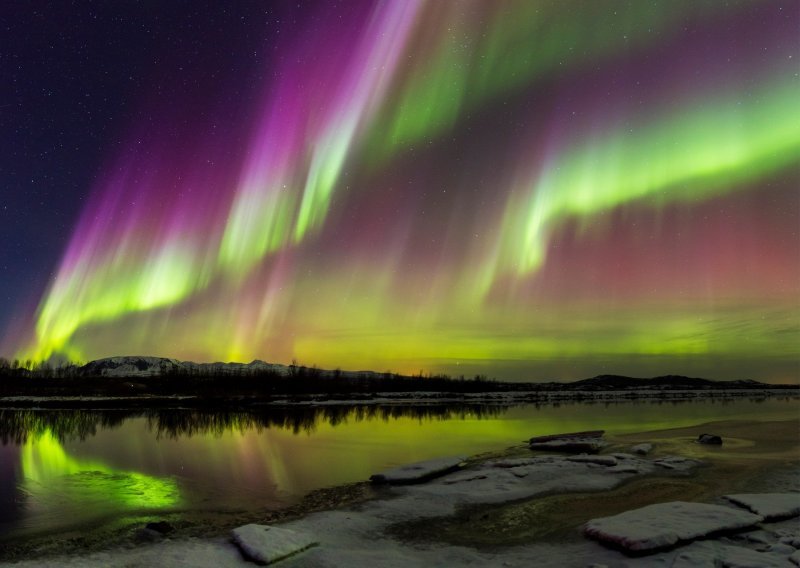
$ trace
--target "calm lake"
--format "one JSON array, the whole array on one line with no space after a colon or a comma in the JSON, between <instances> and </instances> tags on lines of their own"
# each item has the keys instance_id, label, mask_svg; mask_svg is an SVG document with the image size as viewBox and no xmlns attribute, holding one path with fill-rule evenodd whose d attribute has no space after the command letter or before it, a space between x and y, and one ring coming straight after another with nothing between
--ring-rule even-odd
<instances>
[{"instance_id":1,"label":"calm lake","mask_svg":"<svg viewBox=\"0 0 800 568\"><path fill-rule=\"evenodd\" d=\"M726 419L775 420L797 418L797 398L781 398L671 402L565 403L558 405L488 406L473 405L316 406L272 407L256 412L214 412L190 410L127 411L63 410L0 410L0 540L59 532L104 521L180 512L190 516L201 512L250 511L276 508L292 503L313 489L368 479L370 474L391 466L446 455L469 455L513 446L534 435L604 428L609 435L685 426Z\"/></svg>"}]
</instances>

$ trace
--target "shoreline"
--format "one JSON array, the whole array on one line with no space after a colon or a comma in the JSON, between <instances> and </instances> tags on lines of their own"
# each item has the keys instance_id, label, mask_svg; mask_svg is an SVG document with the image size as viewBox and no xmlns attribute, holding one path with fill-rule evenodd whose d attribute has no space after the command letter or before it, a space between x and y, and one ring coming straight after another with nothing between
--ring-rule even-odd
<instances>
[{"instance_id":1,"label":"shoreline","mask_svg":"<svg viewBox=\"0 0 800 568\"><path fill-rule=\"evenodd\" d=\"M539 404L566 402L610 402L621 401L677 402L712 399L725 400L748 398L757 399L777 397L800 399L800 390L792 388L748 389L665 389L643 388L615 390L582 390L500 391L467 393L439 391L425 392L420 391L335 394L324 393L293 395L210 397L198 395L89 396L0 396L0 410L32 409L82 409L86 408L103 410L165 408L229 409L233 408L252 409L282 406L369 405L477 404L494 405Z\"/></svg>"},{"instance_id":2,"label":"shoreline","mask_svg":"<svg viewBox=\"0 0 800 568\"><path fill-rule=\"evenodd\" d=\"M431 560L444 549L454 548L470 557L496 556L503 561L507 552L510 560L543 547L547 549L557 544L582 550L599 546L584 539L577 531L589 512L604 515L669 497L705 501L726 493L757 488L772 476L794 478L781 471L800 471L800 420L770 421L747 420L705 423L689 427L618 435L609 438L610 445L601 454L616 454L642 441L655 443L654 453L646 458L651 461L667 455L680 455L698 463L684 471L652 469L647 473L616 480L602 479L595 491L591 490L601 474L589 465L579 473L592 482L577 491L558 490L523 492L515 498L471 503L469 495L460 506L453 508L448 504L435 514L399 513L398 504L435 483L407 486L376 486L363 482L311 492L295 505L268 514L256 512L234 516L208 515L217 519L208 526L187 526L168 539L152 538L159 542L127 541L128 549L52 551L44 558L58 565L109 563L109 554L116 561L146 566L145 558L156 550L165 548L193 557L198 550L230 565L246 565L223 532L246 522L273 523L324 533L336 528L330 519L345 516L349 521L365 516L364 510L385 508L382 515L397 516L379 534L404 554L416 554ZM464 474L497 460L529 460L534 455L546 455L517 446L468 458ZM727 440L722 448L705 447L690 442L702 430L715 430ZM286 566L312 565L322 552L313 550L281 563ZM537 536L525 527L544 524L554 529ZM21 560L27 547L23 546L7 560ZM441 484L436 491L425 494L425 500L437 500L437 491L447 487ZM357 552L360 544L342 542L345 553L348 546ZM353 534L357 536L367 529L360 527ZM183 565L176 558L171 565Z\"/></svg>"}]
</instances>

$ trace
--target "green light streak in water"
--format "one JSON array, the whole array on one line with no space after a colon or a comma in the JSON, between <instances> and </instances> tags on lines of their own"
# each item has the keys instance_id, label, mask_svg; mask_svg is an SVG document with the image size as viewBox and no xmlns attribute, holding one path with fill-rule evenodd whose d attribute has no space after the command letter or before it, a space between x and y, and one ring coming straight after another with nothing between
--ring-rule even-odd
<instances>
[{"instance_id":1,"label":"green light streak in water","mask_svg":"<svg viewBox=\"0 0 800 568\"><path fill-rule=\"evenodd\" d=\"M569 218L583 219L633 201L657 207L676 202L696 202L740 189L743 185L797 162L800 157L800 115L796 112L799 90L796 81L789 80L750 96L739 96L712 100L680 110L653 123L632 131L627 127L590 141L561 155L531 182L531 190L511 197L506 211L499 256L494 270L484 275L486 285L497 273L514 272L523 275L539 268L544 261L550 232L561 222Z\"/></svg>"},{"instance_id":2,"label":"green light streak in water","mask_svg":"<svg viewBox=\"0 0 800 568\"><path fill-rule=\"evenodd\" d=\"M171 479L161 479L134 472L126 472L112 469L102 463L78 460L68 455L61 444L50 431L48 429L39 436L29 438L21 449L21 465L24 478L38 484L43 488L55 488L66 491L75 490L77 497L94 500L100 498L106 501L111 501L115 506L130 509L155 509L175 507L180 504L180 495L176 482ZM64 486L57 482L70 479L78 481Z\"/></svg>"}]
</instances>

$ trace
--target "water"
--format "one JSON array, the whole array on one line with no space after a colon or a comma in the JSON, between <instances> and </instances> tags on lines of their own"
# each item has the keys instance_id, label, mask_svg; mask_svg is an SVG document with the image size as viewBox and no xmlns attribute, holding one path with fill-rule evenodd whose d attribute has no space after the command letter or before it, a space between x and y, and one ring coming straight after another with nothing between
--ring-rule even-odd
<instances>
[{"instance_id":1,"label":"water","mask_svg":"<svg viewBox=\"0 0 800 568\"><path fill-rule=\"evenodd\" d=\"M472 454L509 447L534 435L605 428L609 435L693 425L716 420L778 420L798 417L796 397L728 401L580 403L540 406L341 406L272 408L257 412L218 412L179 410L137 411L35 410L0 410L0 540L61 532L89 523L179 512L189 516L203 512L272 510L294 502L313 489L368 479L370 474L394 465L445 455Z\"/></svg>"}]
</instances>

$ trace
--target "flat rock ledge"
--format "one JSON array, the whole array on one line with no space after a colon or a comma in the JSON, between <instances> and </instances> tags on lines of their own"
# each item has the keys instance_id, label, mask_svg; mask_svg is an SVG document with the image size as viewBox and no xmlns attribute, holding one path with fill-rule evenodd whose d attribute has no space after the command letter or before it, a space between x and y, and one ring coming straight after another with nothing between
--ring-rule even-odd
<instances>
[{"instance_id":1,"label":"flat rock ledge","mask_svg":"<svg viewBox=\"0 0 800 568\"><path fill-rule=\"evenodd\" d=\"M586 431L555 434L533 437L529 439L529 443L538 443L558 440L573 439L577 438L582 439L587 439L602 438L605 432L604 430L594 430L592 431Z\"/></svg>"},{"instance_id":2,"label":"flat rock ledge","mask_svg":"<svg viewBox=\"0 0 800 568\"><path fill-rule=\"evenodd\" d=\"M766 493L762 494L746 494L726 495L725 499L748 509L752 512L763 517L767 520L772 520L792 517L800 515L800 493Z\"/></svg>"},{"instance_id":3,"label":"flat rock ledge","mask_svg":"<svg viewBox=\"0 0 800 568\"><path fill-rule=\"evenodd\" d=\"M608 445L602 438L604 434L604 430L598 430L594 431L589 431L558 434L534 437L529 440L529 448L532 450L569 453L597 453L599 450Z\"/></svg>"},{"instance_id":4,"label":"flat rock ledge","mask_svg":"<svg viewBox=\"0 0 800 568\"><path fill-rule=\"evenodd\" d=\"M598 456L581 454L583 455L572 456L564 458L568 461L582 463L589 463L608 467L617 465L618 463L617 458L613 456Z\"/></svg>"},{"instance_id":5,"label":"flat rock ledge","mask_svg":"<svg viewBox=\"0 0 800 568\"><path fill-rule=\"evenodd\" d=\"M463 465L464 459L463 455L454 457L440 458L409 464L372 475L370 479L373 483L394 484L409 484L423 482L457 470Z\"/></svg>"},{"instance_id":6,"label":"flat rock ledge","mask_svg":"<svg viewBox=\"0 0 800 568\"><path fill-rule=\"evenodd\" d=\"M727 531L748 528L764 520L762 516L720 505L676 501L651 505L612 516L591 520L584 527L585 535L615 547L631 552L647 552L670 547L684 541L689 541L722 531Z\"/></svg>"},{"instance_id":7,"label":"flat rock ledge","mask_svg":"<svg viewBox=\"0 0 800 568\"><path fill-rule=\"evenodd\" d=\"M312 537L304 533L288 529L256 524L249 524L231 530L232 539L248 559L260 564L272 564L301 552L317 544Z\"/></svg>"},{"instance_id":8,"label":"flat rock ledge","mask_svg":"<svg viewBox=\"0 0 800 568\"><path fill-rule=\"evenodd\" d=\"M720 566L734 568L791 568L791 564L787 561L785 556L756 551L740 546L733 546L714 541L699 541L691 544L678 552L671 564L671 568L695 568Z\"/></svg>"}]
</instances>

